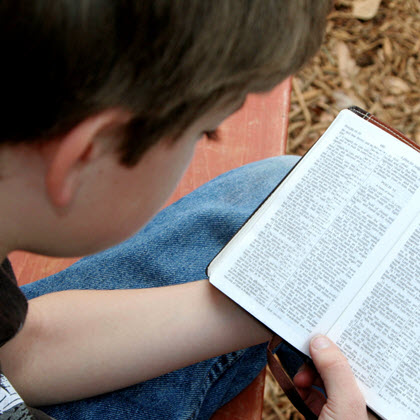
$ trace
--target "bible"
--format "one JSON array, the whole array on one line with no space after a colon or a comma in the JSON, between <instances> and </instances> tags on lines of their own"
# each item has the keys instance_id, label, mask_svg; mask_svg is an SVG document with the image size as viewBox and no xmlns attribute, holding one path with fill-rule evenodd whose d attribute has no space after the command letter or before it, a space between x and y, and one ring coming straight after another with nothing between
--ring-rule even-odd
<instances>
[{"instance_id":1,"label":"bible","mask_svg":"<svg viewBox=\"0 0 420 420\"><path fill-rule=\"evenodd\" d=\"M420 148L397 131L390 128L363 110L354 107L340 113L324 134L288 174L208 266L207 273L211 283L299 351L309 356L308 343L318 333L329 335L347 357L368 405L377 414L386 420L420 419Z\"/></svg>"}]
</instances>

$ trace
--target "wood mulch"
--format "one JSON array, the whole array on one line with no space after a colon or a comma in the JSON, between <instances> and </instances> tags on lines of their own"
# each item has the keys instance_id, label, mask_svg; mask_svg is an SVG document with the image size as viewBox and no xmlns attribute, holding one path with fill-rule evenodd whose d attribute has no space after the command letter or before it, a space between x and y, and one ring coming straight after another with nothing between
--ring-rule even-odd
<instances>
[{"instance_id":1,"label":"wood mulch","mask_svg":"<svg viewBox=\"0 0 420 420\"><path fill-rule=\"evenodd\" d=\"M351 105L358 105L401 131L420 144L420 2L416 0L337 0L328 20L326 38L319 54L294 78L290 116L289 139L289 153L303 154L319 137L340 110ZM359 3L380 4L373 18L366 20L354 18L354 7Z\"/></svg>"},{"instance_id":2,"label":"wood mulch","mask_svg":"<svg viewBox=\"0 0 420 420\"><path fill-rule=\"evenodd\" d=\"M290 116L288 153L303 155L316 140L317 140L341 109L353 105L357 105L370 112L420 144L420 0L336 0L328 21L325 41L318 55L302 70L294 78ZM304 420L290 404L268 372L266 382L263 420Z\"/></svg>"}]
</instances>

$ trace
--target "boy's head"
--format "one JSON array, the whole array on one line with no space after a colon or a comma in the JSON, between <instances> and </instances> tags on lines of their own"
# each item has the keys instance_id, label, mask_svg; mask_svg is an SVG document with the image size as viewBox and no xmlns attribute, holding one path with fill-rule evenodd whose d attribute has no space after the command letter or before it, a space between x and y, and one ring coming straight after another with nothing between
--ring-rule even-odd
<instances>
[{"instance_id":1,"label":"boy's head","mask_svg":"<svg viewBox=\"0 0 420 420\"><path fill-rule=\"evenodd\" d=\"M14 246L36 252L64 256L90 253L123 239L142 226L164 202L181 175L193 152L195 140L204 132L212 130L241 104L247 93L269 90L299 68L317 49L321 41L329 0L5 0L0 2L0 39L2 55L0 70L2 123L0 130L3 185L16 192L3 204L2 219L17 218L20 222L8 224L13 232L0 232L3 238L12 235L15 241Z\"/></svg>"}]
</instances>

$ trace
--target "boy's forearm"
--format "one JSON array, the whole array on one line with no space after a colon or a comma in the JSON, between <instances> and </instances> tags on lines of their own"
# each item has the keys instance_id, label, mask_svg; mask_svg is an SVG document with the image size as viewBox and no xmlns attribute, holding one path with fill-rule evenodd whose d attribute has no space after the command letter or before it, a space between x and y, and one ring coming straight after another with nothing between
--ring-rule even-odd
<instances>
[{"instance_id":1,"label":"boy's forearm","mask_svg":"<svg viewBox=\"0 0 420 420\"><path fill-rule=\"evenodd\" d=\"M269 337L269 332L248 314L204 280L182 285L150 289L102 291L68 291L50 294L35 299L30 302L28 318L22 331L0 351L0 358L4 372L29 404L40 405L79 399L125 387L214 356L266 341Z\"/></svg>"}]
</instances>

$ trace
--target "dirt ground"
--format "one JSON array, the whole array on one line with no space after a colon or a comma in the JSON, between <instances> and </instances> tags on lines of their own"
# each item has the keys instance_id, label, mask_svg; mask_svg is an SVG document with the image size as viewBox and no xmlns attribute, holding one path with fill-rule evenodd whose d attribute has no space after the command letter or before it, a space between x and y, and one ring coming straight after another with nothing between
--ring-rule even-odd
<instances>
[{"instance_id":1,"label":"dirt ground","mask_svg":"<svg viewBox=\"0 0 420 420\"><path fill-rule=\"evenodd\" d=\"M373 114L420 144L420 0L335 0L333 11L329 16L325 40L320 52L307 66L294 77L290 117L288 153L302 155L317 140L341 109L353 105L357 105ZM303 420L303 417L294 410L269 373L266 380L264 411L263 420Z\"/></svg>"}]
</instances>

